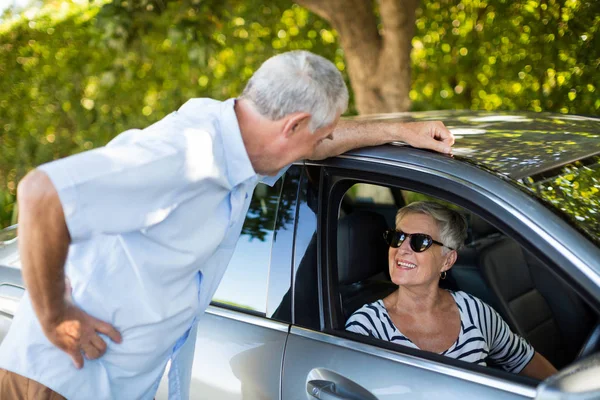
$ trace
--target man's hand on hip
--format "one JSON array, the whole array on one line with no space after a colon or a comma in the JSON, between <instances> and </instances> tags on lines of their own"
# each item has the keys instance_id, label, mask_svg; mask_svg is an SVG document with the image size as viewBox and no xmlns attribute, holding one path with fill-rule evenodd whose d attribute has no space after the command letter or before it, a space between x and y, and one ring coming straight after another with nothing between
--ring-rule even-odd
<instances>
[{"instance_id":1,"label":"man's hand on hip","mask_svg":"<svg viewBox=\"0 0 600 400\"><path fill-rule=\"evenodd\" d=\"M70 355L76 368L81 369L84 363L83 356L90 360L99 358L106 352L107 346L105 342L99 335L100 332L106 335L114 342L121 343L122 339L120 333L113 327L109 324L91 316L73 304L71 297L71 288L67 279L64 308L55 321L42 326L45 334L49 340L53 344Z\"/></svg>"}]
</instances>

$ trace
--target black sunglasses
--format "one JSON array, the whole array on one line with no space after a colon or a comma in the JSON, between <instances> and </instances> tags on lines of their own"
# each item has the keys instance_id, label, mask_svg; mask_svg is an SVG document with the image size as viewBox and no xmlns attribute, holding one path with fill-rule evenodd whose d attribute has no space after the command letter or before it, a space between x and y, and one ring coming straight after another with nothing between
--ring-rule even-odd
<instances>
[{"instance_id":1,"label":"black sunglasses","mask_svg":"<svg viewBox=\"0 0 600 400\"><path fill-rule=\"evenodd\" d=\"M385 240L390 247L396 248L400 247L407 238L410 238L409 243L411 249L415 252L423 252L429 248L434 244L445 247L447 247L452 250L454 249L440 242L436 241L428 234L418 233L408 234L397 230L389 229L384 232L383 236Z\"/></svg>"}]
</instances>

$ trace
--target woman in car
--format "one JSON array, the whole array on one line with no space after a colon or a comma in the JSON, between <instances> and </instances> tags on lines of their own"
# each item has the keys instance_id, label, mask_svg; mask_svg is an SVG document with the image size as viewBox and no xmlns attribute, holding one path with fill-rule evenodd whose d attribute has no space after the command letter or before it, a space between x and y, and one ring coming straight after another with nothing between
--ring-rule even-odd
<instances>
[{"instance_id":1,"label":"woman in car","mask_svg":"<svg viewBox=\"0 0 600 400\"><path fill-rule=\"evenodd\" d=\"M373 303L364 305L349 318L346 324L346 330L415 348L482 365L493 364L513 373L518 373L537 379L544 379L556 372L555 368L524 339L513 333L495 310L480 300L462 291L453 292L439 288L439 279L444 279L457 258L457 250L466 239L466 220L461 214L440 204L431 202L414 202L399 210L396 216L396 230L388 230L384 236L390 247L388 257L391 280L400 287L391 294Z\"/></svg>"}]
</instances>

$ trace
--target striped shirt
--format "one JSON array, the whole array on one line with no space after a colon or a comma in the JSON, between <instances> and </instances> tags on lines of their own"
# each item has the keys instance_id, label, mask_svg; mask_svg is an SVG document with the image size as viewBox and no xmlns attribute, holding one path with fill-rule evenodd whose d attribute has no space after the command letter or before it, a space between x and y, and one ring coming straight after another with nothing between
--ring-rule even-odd
<instances>
[{"instance_id":1,"label":"striped shirt","mask_svg":"<svg viewBox=\"0 0 600 400\"><path fill-rule=\"evenodd\" d=\"M490 365L498 366L509 372L518 373L529 363L535 352L533 348L526 340L512 332L504 320L491 307L480 300L462 291L454 292L450 291L459 309L461 324L460 332L456 341L445 351L440 354L453 358L485 366ZM375 302L365 305L351 315L346 324L346 330L364 335L418 349L416 345L399 331L393 323L381 299Z\"/></svg>"}]
</instances>

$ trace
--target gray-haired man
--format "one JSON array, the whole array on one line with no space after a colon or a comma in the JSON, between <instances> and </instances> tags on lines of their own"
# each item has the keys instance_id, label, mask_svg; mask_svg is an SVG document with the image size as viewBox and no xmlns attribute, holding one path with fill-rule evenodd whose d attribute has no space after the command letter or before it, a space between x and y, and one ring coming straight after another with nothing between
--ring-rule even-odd
<instances>
[{"instance_id":1,"label":"gray-haired man","mask_svg":"<svg viewBox=\"0 0 600 400\"><path fill-rule=\"evenodd\" d=\"M28 174L19 185L19 239L23 276L28 289L0 352L0 397L26 396L25 391L36 390L36 398L101 399L152 399L167 363L170 359L171 397L187 396L192 357L180 351L194 345L189 337L216 290L235 247L254 187L260 181L272 184L294 160L327 158L357 147L401 140L415 146L449 153L454 138L442 123L378 124L338 121L347 106L348 92L340 74L332 63L311 53L300 51L281 54L266 61L250 80L241 97L221 102L208 99L191 99L178 110L148 128L123 132L106 146L44 165ZM65 276L69 277L73 289L65 290Z\"/></svg>"}]
</instances>

